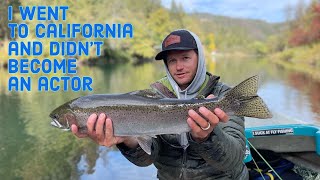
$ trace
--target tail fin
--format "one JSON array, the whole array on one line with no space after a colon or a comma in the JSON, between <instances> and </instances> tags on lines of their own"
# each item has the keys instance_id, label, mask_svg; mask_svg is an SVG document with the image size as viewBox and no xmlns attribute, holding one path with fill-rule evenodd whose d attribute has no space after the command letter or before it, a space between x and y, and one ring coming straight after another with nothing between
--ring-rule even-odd
<instances>
[{"instance_id":1,"label":"tail fin","mask_svg":"<svg viewBox=\"0 0 320 180\"><path fill-rule=\"evenodd\" d=\"M245 80L227 92L221 102L220 106L224 107L226 113L231 114L239 116L252 117L264 119L273 117L267 106L263 101L257 94L259 77L256 75Z\"/></svg>"},{"instance_id":2,"label":"tail fin","mask_svg":"<svg viewBox=\"0 0 320 180\"><path fill-rule=\"evenodd\" d=\"M242 116L258 118L263 119L272 118L272 115L266 104L263 101L261 97L257 96L253 96L251 99L247 100L241 100L240 98L240 108L239 108L235 111L235 115Z\"/></svg>"}]
</instances>

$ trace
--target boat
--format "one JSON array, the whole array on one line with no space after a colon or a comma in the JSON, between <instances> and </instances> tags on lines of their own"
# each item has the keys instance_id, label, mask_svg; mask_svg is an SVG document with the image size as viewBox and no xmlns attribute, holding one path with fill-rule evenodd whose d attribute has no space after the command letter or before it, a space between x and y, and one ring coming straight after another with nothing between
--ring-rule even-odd
<instances>
[{"instance_id":1,"label":"boat","mask_svg":"<svg viewBox=\"0 0 320 180\"><path fill-rule=\"evenodd\" d=\"M318 173L320 172L320 126L316 124L312 124L295 119L291 119L278 115L271 119L265 120L250 118L246 118L245 125L245 133L247 141L247 146L246 155L244 162L247 164L254 161L253 154L260 154L259 156L263 156L259 152L270 152L275 154L299 167Z\"/></svg>"}]
</instances>

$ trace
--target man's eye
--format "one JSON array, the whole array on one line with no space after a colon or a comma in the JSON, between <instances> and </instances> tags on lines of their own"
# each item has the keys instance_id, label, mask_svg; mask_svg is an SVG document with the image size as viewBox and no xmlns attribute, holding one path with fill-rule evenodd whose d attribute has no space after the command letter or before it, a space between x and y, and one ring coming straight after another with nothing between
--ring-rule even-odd
<instances>
[{"instance_id":1,"label":"man's eye","mask_svg":"<svg viewBox=\"0 0 320 180\"><path fill-rule=\"evenodd\" d=\"M171 59L167 61L169 62L167 63L172 63L176 60L173 59Z\"/></svg>"}]
</instances>

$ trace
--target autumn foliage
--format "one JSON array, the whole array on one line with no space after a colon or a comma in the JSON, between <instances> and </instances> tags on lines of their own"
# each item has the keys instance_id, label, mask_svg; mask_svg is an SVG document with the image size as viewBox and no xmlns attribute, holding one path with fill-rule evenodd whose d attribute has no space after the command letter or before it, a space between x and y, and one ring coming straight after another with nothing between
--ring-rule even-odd
<instances>
[{"instance_id":1,"label":"autumn foliage","mask_svg":"<svg viewBox=\"0 0 320 180\"><path fill-rule=\"evenodd\" d=\"M311 44L315 42L319 42L320 40L320 2L315 3L314 2L310 6L306 11L305 15L298 20L295 21L297 21L291 30L291 34L289 38L289 45L294 46L298 46L302 45Z\"/></svg>"}]
</instances>

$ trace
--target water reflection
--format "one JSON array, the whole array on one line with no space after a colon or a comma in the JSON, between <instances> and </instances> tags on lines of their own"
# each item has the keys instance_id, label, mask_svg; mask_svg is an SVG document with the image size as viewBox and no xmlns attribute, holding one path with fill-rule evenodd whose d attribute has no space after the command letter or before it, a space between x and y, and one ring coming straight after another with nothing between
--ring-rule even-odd
<instances>
[{"instance_id":1,"label":"water reflection","mask_svg":"<svg viewBox=\"0 0 320 180\"><path fill-rule=\"evenodd\" d=\"M21 178L28 179L69 179L79 179L82 175L95 174L99 171L101 166L97 167L97 160L101 154L97 150L98 146L89 140L82 139L78 139L69 133L63 132L50 126L50 121L48 115L54 108L69 100L81 96L94 93L114 93L125 92L145 88L157 78L158 80L162 76L163 71L159 68L160 64L155 63L134 67L130 65L119 66L109 66L94 68L84 67L78 68L78 76L89 76L93 77L93 92L38 92L34 91L30 92L22 92L16 93L7 91L7 85L8 79L11 75L7 71L2 69L0 79L1 84L0 99L0 123L1 121L0 132L0 175L9 179ZM87 167L86 171L80 171L76 165L80 162L85 162ZM136 168L143 173L143 170L130 164L132 168ZM111 167L118 168L111 163ZM38 86L35 82L32 86ZM121 156L119 152L114 152ZM37 75L31 78L37 78ZM154 174L154 171L149 171Z\"/></svg>"},{"instance_id":2,"label":"water reflection","mask_svg":"<svg viewBox=\"0 0 320 180\"><path fill-rule=\"evenodd\" d=\"M288 76L288 85L296 89L307 97L312 111L316 114L314 118L319 122L320 122L320 114L319 116L320 110L320 82L311 79L308 76L301 73L294 72L290 72ZM299 108L303 109L304 104L298 104Z\"/></svg>"},{"instance_id":3,"label":"water reflection","mask_svg":"<svg viewBox=\"0 0 320 180\"><path fill-rule=\"evenodd\" d=\"M82 173L81 179L114 179L119 180L117 179L123 180L127 179L138 180L149 180L156 179L156 174L154 166L142 167L136 167L127 160L116 150L111 149L103 147L98 148L99 157L95 163L95 169L94 173ZM86 172L88 169L86 161L84 160L85 156L83 154L82 158L77 165L80 172Z\"/></svg>"},{"instance_id":4,"label":"water reflection","mask_svg":"<svg viewBox=\"0 0 320 180\"><path fill-rule=\"evenodd\" d=\"M127 65L116 65L100 67L79 67L78 76L92 76L94 92L23 92L18 93L8 92L6 84L10 75L4 69L0 70L0 153L0 176L9 179L100 179L125 179L129 178L144 179L151 179L156 178L156 169L152 166L145 168L137 167L126 160L117 150L98 146L89 140L85 139L78 139L69 133L50 127L48 115L54 108L71 99L88 94L111 93L119 93L148 88L149 84L160 78L165 74L162 62L155 62L137 66ZM220 59L216 61L208 61L207 68L214 74L220 75L223 82L234 85L248 77L257 74L261 76L261 82L259 93L265 100L273 112L312 123L320 122L320 83L298 73L287 71L271 64L264 60L253 59L249 60L233 59Z\"/></svg>"},{"instance_id":5,"label":"water reflection","mask_svg":"<svg viewBox=\"0 0 320 180\"><path fill-rule=\"evenodd\" d=\"M320 124L319 92L320 92L319 84L320 82L300 73L287 70L272 64L265 60L254 59L250 60L232 59L219 59L217 65L216 74L220 75L222 80L223 81L231 85L235 85L247 77L257 74L260 76L260 85L258 93L264 100L273 113L275 113L277 117L281 116L288 119L294 119L297 121L302 121L313 124Z\"/></svg>"},{"instance_id":6,"label":"water reflection","mask_svg":"<svg viewBox=\"0 0 320 180\"><path fill-rule=\"evenodd\" d=\"M25 128L25 123L22 116L18 113L21 111L20 103L21 103L20 99L13 96L8 96L0 93L0 124L1 122L0 131L0 175L7 175L2 177L15 177L14 171L19 163L20 159L17 158L17 154L25 149L31 148L25 140L26 138L32 141L32 138L26 133Z\"/></svg>"}]
</instances>

